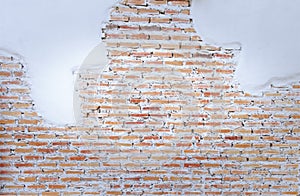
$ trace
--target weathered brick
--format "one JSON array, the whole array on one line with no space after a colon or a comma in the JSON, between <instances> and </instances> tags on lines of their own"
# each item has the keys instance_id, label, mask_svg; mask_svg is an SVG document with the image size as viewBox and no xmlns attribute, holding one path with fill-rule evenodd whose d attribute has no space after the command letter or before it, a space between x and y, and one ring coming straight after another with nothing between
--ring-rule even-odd
<instances>
[{"instance_id":1,"label":"weathered brick","mask_svg":"<svg viewBox=\"0 0 300 196\"><path fill-rule=\"evenodd\" d=\"M155 17L151 17L150 20L151 23L170 23L171 19L169 18L163 18Z\"/></svg>"},{"instance_id":2,"label":"weathered brick","mask_svg":"<svg viewBox=\"0 0 300 196\"><path fill-rule=\"evenodd\" d=\"M1 76L0 87L1 110L0 131L1 173L3 185L1 192L16 195L62 195L109 195L135 194L238 195L242 193L246 195L297 194L299 189L298 170L299 112L299 82L279 88L271 88L260 96L254 96L241 90L233 81L236 65L235 53L217 46L203 43L201 37L197 35L192 23L189 0L123 0L112 9L109 21L102 30L102 37L108 50L109 66L101 73L88 72L80 74L79 99L81 103L81 117L83 121L81 125L64 126L46 125L34 108L34 104L30 97L30 89L26 80L26 72L23 65L14 62L13 58L0 57Z\"/></svg>"}]
</instances>

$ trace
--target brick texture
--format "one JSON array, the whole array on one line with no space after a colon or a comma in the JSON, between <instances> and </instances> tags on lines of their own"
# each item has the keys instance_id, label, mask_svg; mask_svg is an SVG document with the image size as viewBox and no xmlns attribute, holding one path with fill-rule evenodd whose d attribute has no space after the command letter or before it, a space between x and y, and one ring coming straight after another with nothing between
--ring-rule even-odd
<instances>
[{"instance_id":1,"label":"brick texture","mask_svg":"<svg viewBox=\"0 0 300 196\"><path fill-rule=\"evenodd\" d=\"M0 179L2 195L173 195L299 195L300 133L300 82L295 81L292 85L274 87L258 96L254 96L239 89L237 83L233 81L239 51L205 44L193 28L189 0L123 0L112 9L110 18L103 29L103 39L106 44L109 61L108 65L99 65L99 69L86 69L79 72L77 89L80 102L80 121L78 125L58 126L50 125L36 112L34 102L30 96L30 88L24 65L12 57L0 57L0 116Z\"/></svg>"}]
</instances>

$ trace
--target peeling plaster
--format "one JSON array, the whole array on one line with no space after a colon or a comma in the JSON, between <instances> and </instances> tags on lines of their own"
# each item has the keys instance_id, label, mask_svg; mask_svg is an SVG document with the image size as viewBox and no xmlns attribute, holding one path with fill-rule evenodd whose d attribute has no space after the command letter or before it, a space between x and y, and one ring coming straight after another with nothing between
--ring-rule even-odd
<instances>
[{"instance_id":1,"label":"peeling plaster","mask_svg":"<svg viewBox=\"0 0 300 196\"><path fill-rule=\"evenodd\" d=\"M250 93L258 95L269 88L271 84L287 84L293 81L300 81L300 75L295 73L300 73L300 66L298 58L300 51L300 39L298 35L300 34L300 24L294 22L300 15L299 9L300 2L296 0L287 1L277 0L266 0L262 1L256 0L247 0L243 1L235 0L192 0L192 11L195 27L205 41L211 43L219 43L216 45L223 45L221 43L236 41L240 42L242 46L242 50L235 76L236 81L240 84L240 89Z\"/></svg>"},{"instance_id":2,"label":"peeling plaster","mask_svg":"<svg viewBox=\"0 0 300 196\"><path fill-rule=\"evenodd\" d=\"M94 64L90 60L97 52L97 47L89 55L89 51L99 43L100 23L108 17L109 8L119 0L105 1L92 0L81 2L76 2L69 0L55 0L51 1L29 0L1 0L2 8L0 16L3 20L0 23L0 47L19 57L29 64L29 73L32 83L33 97L40 112L49 121L63 124L76 122L73 116L73 95L74 77L73 72L82 64ZM237 41L241 42L243 50L242 50L235 80L241 84L241 89L258 95L272 85L283 85L300 79L300 67L297 59L299 52L299 39L300 24L293 21L300 17L299 6L300 2L296 0L287 1L277 0L249 0L241 2L240 0L192 0L192 12L196 29L206 42L215 43ZM224 44L223 47L241 47L237 44L232 45ZM265 58L274 58L273 63L269 63ZM281 51L280 55L273 54L274 51ZM264 42L267 37L273 38ZM265 25L266 29L259 29ZM17 14L8 14L12 12ZM57 94L61 96L52 96Z\"/></svg>"}]
</instances>

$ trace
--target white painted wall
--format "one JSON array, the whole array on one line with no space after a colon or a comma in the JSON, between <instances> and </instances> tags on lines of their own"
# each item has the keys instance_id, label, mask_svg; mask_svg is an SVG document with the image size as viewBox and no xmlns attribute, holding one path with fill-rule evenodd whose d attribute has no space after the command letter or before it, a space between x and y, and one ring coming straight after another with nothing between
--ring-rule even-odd
<instances>
[{"instance_id":1,"label":"white painted wall","mask_svg":"<svg viewBox=\"0 0 300 196\"><path fill-rule=\"evenodd\" d=\"M32 84L33 98L40 113L50 122L62 124L75 122L73 111L73 82L74 78L72 74L73 67L79 67L92 49L100 42L101 24L108 16L109 8L119 0L0 0L1 7L0 18L0 48L20 54L24 57L28 65ZM242 0L192 0L192 11L197 30L204 39L209 42L223 43L237 41L241 43L243 49L237 73L237 79L245 90L257 93L257 86L265 83L273 77L281 77L280 82L289 82L289 80L300 80L300 67L298 57L300 53L300 23L296 20L300 19L300 0Z\"/></svg>"},{"instance_id":2,"label":"white painted wall","mask_svg":"<svg viewBox=\"0 0 300 196\"><path fill-rule=\"evenodd\" d=\"M213 43L218 43L239 42L242 46L242 50L236 75L236 79L240 82L242 89L255 94L259 94L263 90L270 86L270 83L279 85L295 81L300 81L300 62L298 58L300 53L300 24L298 20L300 17L300 0L211 0L192 0L192 12L197 30L201 34L205 41L209 41Z\"/></svg>"},{"instance_id":3,"label":"white painted wall","mask_svg":"<svg viewBox=\"0 0 300 196\"><path fill-rule=\"evenodd\" d=\"M75 122L73 111L73 82L74 78L72 71L75 67L79 67L88 55L90 51L100 43L101 28L102 22L108 18L110 7L115 4L118 0L0 0L0 48L22 55L28 65L30 80L32 83L32 95L37 107L38 111L50 122L62 124Z\"/></svg>"}]
</instances>

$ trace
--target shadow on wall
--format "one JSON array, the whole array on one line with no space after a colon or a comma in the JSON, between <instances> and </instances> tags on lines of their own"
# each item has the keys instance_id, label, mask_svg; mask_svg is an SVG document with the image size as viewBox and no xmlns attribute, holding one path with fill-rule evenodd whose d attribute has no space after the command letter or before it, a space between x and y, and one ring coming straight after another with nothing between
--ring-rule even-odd
<instances>
[{"instance_id":1,"label":"shadow on wall","mask_svg":"<svg viewBox=\"0 0 300 196\"><path fill-rule=\"evenodd\" d=\"M82 86L93 85L91 84L82 84L82 80L81 77L89 75L95 75L96 77L93 82L96 83L96 82L100 82L99 79L103 71L108 65L109 61L107 57L107 53L106 46L102 41L101 43L100 43L93 49L85 59L79 69L74 72L75 75L74 92L73 98L74 116L77 124L82 122L81 116L81 107L82 101L80 97L82 93Z\"/></svg>"}]
</instances>

